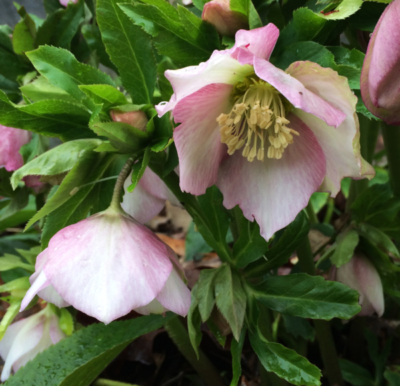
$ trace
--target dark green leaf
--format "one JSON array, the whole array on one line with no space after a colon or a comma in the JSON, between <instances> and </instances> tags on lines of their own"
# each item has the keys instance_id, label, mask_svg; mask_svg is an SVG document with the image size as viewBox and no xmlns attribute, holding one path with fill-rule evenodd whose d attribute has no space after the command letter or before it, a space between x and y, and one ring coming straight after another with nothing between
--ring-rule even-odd
<instances>
[{"instance_id":1,"label":"dark green leaf","mask_svg":"<svg viewBox=\"0 0 400 386\"><path fill-rule=\"evenodd\" d=\"M292 384L302 386L317 386L321 384L319 380L321 376L320 370L315 366L309 363L307 359L301 356L294 351L283 346L277 343L268 342L259 335L249 332L250 342L260 361L266 370L276 373L279 377L283 378Z\"/></svg>"},{"instance_id":2,"label":"dark green leaf","mask_svg":"<svg viewBox=\"0 0 400 386\"><path fill-rule=\"evenodd\" d=\"M202 321L204 322L208 320L214 307L215 303L215 293L214 289L215 283L215 279L220 269L209 269L207 270L202 270L197 284L197 289L194 296L197 300L198 306Z\"/></svg>"},{"instance_id":3,"label":"dark green leaf","mask_svg":"<svg viewBox=\"0 0 400 386\"><path fill-rule=\"evenodd\" d=\"M336 247L331 257L330 258L333 264L339 267L349 262L352 257L353 257L355 248L356 248L359 242L359 236L356 230L350 228L350 230L343 232L337 237L336 242Z\"/></svg>"},{"instance_id":4,"label":"dark green leaf","mask_svg":"<svg viewBox=\"0 0 400 386\"><path fill-rule=\"evenodd\" d=\"M192 290L192 299L190 308L187 316L188 322L188 331L191 344L196 353L197 357L199 357L199 353L198 348L200 344L202 338L201 327L201 318L198 306L197 300L195 296L197 289L196 284Z\"/></svg>"},{"instance_id":5,"label":"dark green leaf","mask_svg":"<svg viewBox=\"0 0 400 386\"><path fill-rule=\"evenodd\" d=\"M246 334L246 329L244 328L243 327L240 337L239 341L233 340L232 340L231 344L232 366L232 373L233 373L231 382L230 386L237 386L238 383L241 375L241 356L245 338Z\"/></svg>"},{"instance_id":6,"label":"dark green leaf","mask_svg":"<svg viewBox=\"0 0 400 386\"><path fill-rule=\"evenodd\" d=\"M231 270L230 266L224 265L218 270L218 274L215 279L215 298L217 307L231 327L234 338L239 341L244 319L246 307L246 295L244 291L238 274Z\"/></svg>"},{"instance_id":7,"label":"dark green leaf","mask_svg":"<svg viewBox=\"0 0 400 386\"><path fill-rule=\"evenodd\" d=\"M384 376L385 378L388 382L388 386L400 386L400 373L398 372L390 371L388 370L384 372Z\"/></svg>"},{"instance_id":8,"label":"dark green leaf","mask_svg":"<svg viewBox=\"0 0 400 386\"><path fill-rule=\"evenodd\" d=\"M374 386L375 384L374 380L370 372L364 368L352 362L340 357L339 362L340 367L344 380L354 386Z\"/></svg>"},{"instance_id":9,"label":"dark green leaf","mask_svg":"<svg viewBox=\"0 0 400 386\"><path fill-rule=\"evenodd\" d=\"M133 191L142 177L149 163L151 155L151 151L150 148L146 148L144 152L143 157L136 163L133 166L131 178L132 184L128 186L127 191L129 192L133 192Z\"/></svg>"},{"instance_id":10,"label":"dark green leaf","mask_svg":"<svg viewBox=\"0 0 400 386\"><path fill-rule=\"evenodd\" d=\"M287 262L292 254L307 235L309 231L309 222L308 218L304 212L300 212L294 221L288 226L286 228L278 242L265 254L265 259L257 261L249 265L244 271L245 277L255 277L264 275L274 268L279 267Z\"/></svg>"},{"instance_id":11,"label":"dark green leaf","mask_svg":"<svg viewBox=\"0 0 400 386\"><path fill-rule=\"evenodd\" d=\"M7 386L37 385L58 386L88 386L118 354L130 343L138 337L159 328L174 316L169 314L165 317L157 315L145 316L131 320L112 323L108 325L100 324L95 324L80 330L39 354L6 382Z\"/></svg>"},{"instance_id":12,"label":"dark green leaf","mask_svg":"<svg viewBox=\"0 0 400 386\"><path fill-rule=\"evenodd\" d=\"M338 282L327 281L323 278L318 276L310 276L306 274L293 274L286 276L276 276L267 278L263 283L253 287L253 296L264 305L276 311L287 314L304 318L308 318L329 320L335 317L345 319L349 319L360 311L360 307L358 304L359 293Z\"/></svg>"},{"instance_id":13,"label":"dark green leaf","mask_svg":"<svg viewBox=\"0 0 400 386\"><path fill-rule=\"evenodd\" d=\"M124 86L132 97L133 103L151 103L156 80L156 65L151 43L150 38L140 27L133 25L131 21L118 6L118 0L97 0L97 18L104 44L111 59L118 69Z\"/></svg>"},{"instance_id":14,"label":"dark green leaf","mask_svg":"<svg viewBox=\"0 0 400 386\"><path fill-rule=\"evenodd\" d=\"M189 261L190 260L195 260L200 258L204 254L212 251L212 247L210 247L204 239L200 232L195 229L195 224L193 221L190 225L186 235L185 248L185 260Z\"/></svg>"},{"instance_id":15,"label":"dark green leaf","mask_svg":"<svg viewBox=\"0 0 400 386\"><path fill-rule=\"evenodd\" d=\"M30 50L34 49L34 38L36 34L36 29L33 20L27 14L21 21L17 23L14 29L13 34L13 39L12 39L14 51L17 54L21 55ZM32 31L31 26L35 28Z\"/></svg>"},{"instance_id":16,"label":"dark green leaf","mask_svg":"<svg viewBox=\"0 0 400 386\"><path fill-rule=\"evenodd\" d=\"M300 337L304 339L313 341L315 337L315 330L306 319L298 317L285 314L281 314L283 319L286 331L295 337L295 338Z\"/></svg>"}]
</instances>

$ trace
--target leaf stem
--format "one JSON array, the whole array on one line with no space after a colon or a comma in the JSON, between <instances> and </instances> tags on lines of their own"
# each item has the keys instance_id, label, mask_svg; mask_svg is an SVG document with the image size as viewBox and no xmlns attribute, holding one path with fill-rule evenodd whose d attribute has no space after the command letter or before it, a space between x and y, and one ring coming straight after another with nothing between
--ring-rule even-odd
<instances>
[{"instance_id":1,"label":"leaf stem","mask_svg":"<svg viewBox=\"0 0 400 386\"><path fill-rule=\"evenodd\" d=\"M331 386L344 386L344 383L339 365L337 353L332 334L329 322L321 320L313 320L317 338L318 341L326 375ZM313 255L308 237L307 236L297 249L297 252L300 266L303 272L312 275L316 275L316 273Z\"/></svg>"},{"instance_id":2,"label":"leaf stem","mask_svg":"<svg viewBox=\"0 0 400 386\"><path fill-rule=\"evenodd\" d=\"M319 221L317 216L312 206L311 202L310 200L306 208L306 212L310 222L310 224L317 224Z\"/></svg>"},{"instance_id":3,"label":"leaf stem","mask_svg":"<svg viewBox=\"0 0 400 386\"><path fill-rule=\"evenodd\" d=\"M99 378L93 384L93 386L138 386L128 383L120 382L107 379Z\"/></svg>"},{"instance_id":4,"label":"leaf stem","mask_svg":"<svg viewBox=\"0 0 400 386\"><path fill-rule=\"evenodd\" d=\"M390 179L394 195L398 197L400 196L400 136L400 126L391 126L386 124L382 122L382 131L388 162Z\"/></svg>"},{"instance_id":5,"label":"leaf stem","mask_svg":"<svg viewBox=\"0 0 400 386\"><path fill-rule=\"evenodd\" d=\"M118 211L122 210L120 203L121 192L125 181L130 172L135 159L131 157L127 160L117 178L117 180L115 185L111 202L110 207L110 208L114 209Z\"/></svg>"},{"instance_id":6,"label":"leaf stem","mask_svg":"<svg viewBox=\"0 0 400 386\"><path fill-rule=\"evenodd\" d=\"M176 317L169 320L164 326L168 334L184 357L197 372L199 375L205 382L209 386L224 386L224 382L219 373L201 349L199 347L199 357L197 358L194 350L190 342L190 338L186 329L178 317Z\"/></svg>"}]
</instances>

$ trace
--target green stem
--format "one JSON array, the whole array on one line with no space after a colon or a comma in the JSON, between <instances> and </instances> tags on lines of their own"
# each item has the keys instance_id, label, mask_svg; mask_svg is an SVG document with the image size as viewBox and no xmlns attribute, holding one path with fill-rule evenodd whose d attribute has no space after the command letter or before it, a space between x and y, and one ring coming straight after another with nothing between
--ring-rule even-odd
<instances>
[{"instance_id":1,"label":"green stem","mask_svg":"<svg viewBox=\"0 0 400 386\"><path fill-rule=\"evenodd\" d=\"M121 382L105 379L98 378L93 384L93 386L137 386L139 385L135 385Z\"/></svg>"},{"instance_id":2,"label":"green stem","mask_svg":"<svg viewBox=\"0 0 400 386\"><path fill-rule=\"evenodd\" d=\"M234 218L234 221L231 221L231 222L230 226L233 237L233 238L236 242L240 235L240 218L243 217L241 210L239 206L235 206L231 211L232 214Z\"/></svg>"},{"instance_id":3,"label":"green stem","mask_svg":"<svg viewBox=\"0 0 400 386\"><path fill-rule=\"evenodd\" d=\"M203 234L203 235L207 242L209 241L210 246L214 248L221 260L225 262L232 262L231 253L225 242L224 244L215 239L211 227L196 198L192 195L181 191L179 184L179 177L174 171L165 176L163 174L163 167L159 164L151 164L150 166L153 172L154 172L162 179L169 189L176 197L180 202L184 204L185 208L188 212L195 220L198 225L203 225L203 229L207 229L207 235Z\"/></svg>"},{"instance_id":4,"label":"green stem","mask_svg":"<svg viewBox=\"0 0 400 386\"><path fill-rule=\"evenodd\" d=\"M393 190L394 196L400 197L400 126L391 126L386 124L382 122L382 131L388 162L390 179Z\"/></svg>"},{"instance_id":5,"label":"green stem","mask_svg":"<svg viewBox=\"0 0 400 386\"><path fill-rule=\"evenodd\" d=\"M318 217L317 216L312 206L311 202L310 200L306 208L306 212L308 216L309 220L311 224L315 224L319 223Z\"/></svg>"},{"instance_id":6,"label":"green stem","mask_svg":"<svg viewBox=\"0 0 400 386\"><path fill-rule=\"evenodd\" d=\"M199 375L205 382L209 386L224 386L224 381L213 365L200 348L199 349L199 358L197 358L196 354L190 342L188 332L178 317L176 317L168 321L164 326L171 338L185 358L197 372Z\"/></svg>"},{"instance_id":7,"label":"green stem","mask_svg":"<svg viewBox=\"0 0 400 386\"><path fill-rule=\"evenodd\" d=\"M326 376L331 386L344 386L344 383L339 365L336 349L333 338L329 322L321 320L314 320L314 325L319 346ZM305 238L298 248L297 251L300 266L302 271L310 275L315 275L316 273L314 261L309 239Z\"/></svg>"},{"instance_id":8,"label":"green stem","mask_svg":"<svg viewBox=\"0 0 400 386\"><path fill-rule=\"evenodd\" d=\"M327 209L323 222L329 224L332 218L332 216L334 212L335 204L335 200L331 197L329 197L328 200L327 205Z\"/></svg>"},{"instance_id":9,"label":"green stem","mask_svg":"<svg viewBox=\"0 0 400 386\"><path fill-rule=\"evenodd\" d=\"M134 158L129 158L124 165L121 171L118 176L114 189L110 207L111 208L118 211L122 210L120 203L120 198L124 183L130 172L133 164L135 160Z\"/></svg>"}]
</instances>

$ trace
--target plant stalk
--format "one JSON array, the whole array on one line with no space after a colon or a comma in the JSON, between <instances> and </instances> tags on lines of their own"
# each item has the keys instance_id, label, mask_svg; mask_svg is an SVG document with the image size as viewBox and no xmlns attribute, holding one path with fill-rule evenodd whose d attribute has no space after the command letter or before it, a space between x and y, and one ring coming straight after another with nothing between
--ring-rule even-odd
<instances>
[{"instance_id":1,"label":"plant stalk","mask_svg":"<svg viewBox=\"0 0 400 386\"><path fill-rule=\"evenodd\" d=\"M382 131L386 152L389 167L389 171L390 179L394 195L400 198L400 126L391 126L386 124L382 121Z\"/></svg>"},{"instance_id":2,"label":"plant stalk","mask_svg":"<svg viewBox=\"0 0 400 386\"><path fill-rule=\"evenodd\" d=\"M117 178L116 184L115 185L111 202L110 207L110 208L114 209L118 211L122 210L120 203L120 198L124 183L130 172L135 159L131 157L127 160Z\"/></svg>"},{"instance_id":3,"label":"plant stalk","mask_svg":"<svg viewBox=\"0 0 400 386\"><path fill-rule=\"evenodd\" d=\"M197 358L196 354L190 342L188 332L178 317L176 317L168 321L164 326L168 333L168 334L185 358L205 382L209 386L223 386L225 385L220 375L201 349L199 347L199 358Z\"/></svg>"},{"instance_id":4,"label":"plant stalk","mask_svg":"<svg viewBox=\"0 0 400 386\"><path fill-rule=\"evenodd\" d=\"M314 325L323 363L326 376L331 386L344 386L344 383L339 365L338 358L329 322L321 320L314 320ZM315 275L316 273L313 255L308 237L299 245L297 251L300 266L302 271L310 275Z\"/></svg>"},{"instance_id":5,"label":"plant stalk","mask_svg":"<svg viewBox=\"0 0 400 386\"><path fill-rule=\"evenodd\" d=\"M93 386L139 386L133 384L116 381L106 379L98 378L93 384Z\"/></svg>"}]
</instances>

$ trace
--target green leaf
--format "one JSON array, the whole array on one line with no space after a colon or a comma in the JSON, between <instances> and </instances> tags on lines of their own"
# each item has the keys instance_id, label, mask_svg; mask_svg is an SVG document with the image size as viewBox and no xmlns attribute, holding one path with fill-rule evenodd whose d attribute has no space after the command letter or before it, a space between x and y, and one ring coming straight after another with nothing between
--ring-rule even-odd
<instances>
[{"instance_id":1,"label":"green leaf","mask_svg":"<svg viewBox=\"0 0 400 386\"><path fill-rule=\"evenodd\" d=\"M9 292L17 290L25 290L29 289L30 286L29 277L22 277L17 279L16 279L7 283L0 285L0 292Z\"/></svg>"},{"instance_id":2,"label":"green leaf","mask_svg":"<svg viewBox=\"0 0 400 386\"><path fill-rule=\"evenodd\" d=\"M17 54L21 55L28 51L34 49L34 38L36 34L36 29L33 21L27 13L26 15L22 20L17 23L14 29L13 34L13 39L12 39L14 51ZM29 27L33 26L33 30Z\"/></svg>"},{"instance_id":3,"label":"green leaf","mask_svg":"<svg viewBox=\"0 0 400 386\"><path fill-rule=\"evenodd\" d=\"M300 212L296 219L291 224L287 226L277 243L265 253L265 259L260 260L253 263L244 269L244 275L247 277L255 277L262 276L274 268L279 267L287 262L292 254L307 235L309 231L309 221L307 216L304 212Z\"/></svg>"},{"instance_id":4,"label":"green leaf","mask_svg":"<svg viewBox=\"0 0 400 386\"><path fill-rule=\"evenodd\" d=\"M360 307L358 304L359 293L338 282L327 281L323 278L318 276L310 276L302 273L285 276L276 276L267 278L263 283L253 287L253 296L264 305L276 311L298 317L329 320L335 317L345 319L349 319L360 311Z\"/></svg>"},{"instance_id":5,"label":"green leaf","mask_svg":"<svg viewBox=\"0 0 400 386\"><path fill-rule=\"evenodd\" d=\"M69 311L65 308L61 308L59 312L60 312L59 325L62 331L68 336L69 336L73 333L74 329L74 324L72 316Z\"/></svg>"},{"instance_id":6,"label":"green leaf","mask_svg":"<svg viewBox=\"0 0 400 386\"><path fill-rule=\"evenodd\" d=\"M98 139L83 139L64 143L44 153L23 166L13 173L11 180L12 186L15 189L20 181L26 176L31 175L46 175L50 176L60 174L65 172L71 170L80 158L84 158L96 148L100 145L102 141Z\"/></svg>"},{"instance_id":7,"label":"green leaf","mask_svg":"<svg viewBox=\"0 0 400 386\"><path fill-rule=\"evenodd\" d=\"M238 274L231 270L230 266L224 265L218 270L218 274L215 279L215 298L217 307L231 327L234 338L239 341L244 319L246 307L246 295L244 291Z\"/></svg>"},{"instance_id":8,"label":"green leaf","mask_svg":"<svg viewBox=\"0 0 400 386\"><path fill-rule=\"evenodd\" d=\"M384 373L384 377L388 382L388 386L400 386L400 373L398 372L397 372L386 370Z\"/></svg>"},{"instance_id":9,"label":"green leaf","mask_svg":"<svg viewBox=\"0 0 400 386\"><path fill-rule=\"evenodd\" d=\"M140 3L132 4L121 4L120 8L136 23L141 26L143 18L154 24L151 30L147 29L147 33L152 33L156 47L159 53L170 57L177 66L182 67L208 60L211 54L214 50L219 48L219 37L214 27L198 18L185 8L180 6L177 9L168 3L162 0L143 0L144 5Z\"/></svg>"},{"instance_id":10,"label":"green leaf","mask_svg":"<svg viewBox=\"0 0 400 386\"><path fill-rule=\"evenodd\" d=\"M339 5L333 8L331 7L317 14L322 18L329 20L338 20L347 18L357 12L361 7L363 3L363 0L344 0L339 3Z\"/></svg>"},{"instance_id":11,"label":"green leaf","mask_svg":"<svg viewBox=\"0 0 400 386\"><path fill-rule=\"evenodd\" d=\"M11 127L27 130L47 136L58 137L63 140L67 140L83 138L89 138L95 136L88 126L90 116L86 109L70 103L60 100L44 100L28 105L15 105L10 102L5 94L0 91L0 124Z\"/></svg>"},{"instance_id":12,"label":"green leaf","mask_svg":"<svg viewBox=\"0 0 400 386\"><path fill-rule=\"evenodd\" d=\"M146 148L144 152L143 156L138 162L133 165L133 168L131 178L132 184L128 186L127 191L131 193L136 187L138 183L142 177L149 163L151 155L151 151L150 148Z\"/></svg>"},{"instance_id":13,"label":"green leaf","mask_svg":"<svg viewBox=\"0 0 400 386\"><path fill-rule=\"evenodd\" d=\"M215 303L215 292L214 288L215 284L215 280L220 269L211 269L207 270L202 270L196 287L197 289L193 296L197 299L198 307L202 321L204 322L208 320L214 307Z\"/></svg>"},{"instance_id":14,"label":"green leaf","mask_svg":"<svg viewBox=\"0 0 400 386\"><path fill-rule=\"evenodd\" d=\"M212 247L210 247L204 239L200 232L195 229L195 223L191 222L188 229L186 236L185 245L185 260L189 261L198 259L204 254L212 251Z\"/></svg>"},{"instance_id":15,"label":"green leaf","mask_svg":"<svg viewBox=\"0 0 400 386\"><path fill-rule=\"evenodd\" d=\"M5 271L10 270L16 268L22 268L28 271L33 272L35 271L34 265L24 263L21 259L20 257L14 255L6 254L4 256L0 257L0 271Z\"/></svg>"},{"instance_id":16,"label":"green leaf","mask_svg":"<svg viewBox=\"0 0 400 386\"><path fill-rule=\"evenodd\" d=\"M32 63L39 72L48 79L51 84L62 89L81 102L86 98L85 94L79 87L79 85L101 84L106 84L114 86L113 80L106 74L88 65L78 62L74 56L70 52L60 48L44 46L27 54Z\"/></svg>"},{"instance_id":17,"label":"green leaf","mask_svg":"<svg viewBox=\"0 0 400 386\"><path fill-rule=\"evenodd\" d=\"M134 25L119 7L118 4L119 0L97 0L97 19L105 47L112 61L118 69L124 86L132 97L133 103L151 103L156 80L156 64L152 49L151 41L146 33L139 27Z\"/></svg>"},{"instance_id":18,"label":"green leaf","mask_svg":"<svg viewBox=\"0 0 400 386\"><path fill-rule=\"evenodd\" d=\"M340 357L339 362L340 367L344 380L354 386L374 386L375 384L374 380L370 372L364 368L352 362Z\"/></svg>"},{"instance_id":19,"label":"green leaf","mask_svg":"<svg viewBox=\"0 0 400 386\"><path fill-rule=\"evenodd\" d=\"M330 258L332 263L339 267L349 262L352 257L353 257L355 248L356 248L359 242L359 236L357 231L353 229L343 232L337 237L336 242L336 247L331 257Z\"/></svg>"},{"instance_id":20,"label":"green leaf","mask_svg":"<svg viewBox=\"0 0 400 386\"><path fill-rule=\"evenodd\" d=\"M198 348L200 344L202 338L201 327L201 317L199 312L197 298L196 300L195 296L197 289L197 285L195 285L192 290L192 299L190 308L187 316L188 322L188 328L189 338L193 348L196 353L198 359L199 357L199 352Z\"/></svg>"},{"instance_id":21,"label":"green leaf","mask_svg":"<svg viewBox=\"0 0 400 386\"><path fill-rule=\"evenodd\" d=\"M314 328L310 325L309 321L303 318L298 317L285 314L281 314L283 319L286 331L292 335L296 338L300 337L304 339L313 341L315 338L315 332Z\"/></svg>"},{"instance_id":22,"label":"green leaf","mask_svg":"<svg viewBox=\"0 0 400 386\"><path fill-rule=\"evenodd\" d=\"M113 322L108 325L100 324L95 324L80 330L39 354L18 371L15 375L8 379L6 383L7 386L20 386L25 384L55 386L88 386L120 352L130 343L138 337L159 328L166 322L175 316L169 313L166 317L155 315L145 316L126 321Z\"/></svg>"},{"instance_id":23,"label":"green leaf","mask_svg":"<svg viewBox=\"0 0 400 386\"><path fill-rule=\"evenodd\" d=\"M97 84L92 85L83 85L79 86L80 90L82 91L97 104L102 104L105 111L108 111L112 107L121 105L128 104L126 97L118 90L116 88L109 85Z\"/></svg>"},{"instance_id":24,"label":"green leaf","mask_svg":"<svg viewBox=\"0 0 400 386\"><path fill-rule=\"evenodd\" d=\"M237 386L241 375L241 356L244 343L246 334L246 331L243 327L240 337L239 341L233 340L231 342L232 367L232 373L233 373L231 382L230 386Z\"/></svg>"},{"instance_id":25,"label":"green leaf","mask_svg":"<svg viewBox=\"0 0 400 386\"><path fill-rule=\"evenodd\" d=\"M237 268L242 268L258 259L267 252L269 243L260 235L260 228L256 221L249 222L242 214L239 219L239 237L233 246L233 255ZM238 216L239 210L235 210L235 215Z\"/></svg>"},{"instance_id":26,"label":"green leaf","mask_svg":"<svg viewBox=\"0 0 400 386\"><path fill-rule=\"evenodd\" d=\"M267 371L271 371L292 384L302 386L317 386L321 384L319 380L321 376L320 370L315 366L309 363L307 359L301 356L294 351L283 346L281 344L268 342L261 336L250 332L249 335L251 345L258 357L261 363Z\"/></svg>"},{"instance_id":27,"label":"green leaf","mask_svg":"<svg viewBox=\"0 0 400 386\"><path fill-rule=\"evenodd\" d=\"M7 330L7 329L14 319L18 314L20 310L22 299L17 300L13 299L8 307L6 312L1 321L0 326L0 341L4 336Z\"/></svg>"},{"instance_id":28,"label":"green leaf","mask_svg":"<svg viewBox=\"0 0 400 386\"><path fill-rule=\"evenodd\" d=\"M80 0L76 4L70 2L67 8L61 8L52 13L47 18L38 30L35 42L36 47L46 45L69 49L72 41L82 23L85 19L85 14L84 1Z\"/></svg>"},{"instance_id":29,"label":"green leaf","mask_svg":"<svg viewBox=\"0 0 400 386\"><path fill-rule=\"evenodd\" d=\"M43 0L43 4L47 15L49 15L58 10L58 9L62 9L63 7L59 1L60 0Z\"/></svg>"},{"instance_id":30,"label":"green leaf","mask_svg":"<svg viewBox=\"0 0 400 386\"><path fill-rule=\"evenodd\" d=\"M109 158L109 155L87 152L84 156L80 157L78 161L64 179L56 192L27 224L25 229L27 229L44 216L49 214L58 208L72 198L74 194L78 194L80 186L85 184L90 178L91 173L93 173L102 161L103 157ZM80 193L79 197L84 193Z\"/></svg>"}]
</instances>

